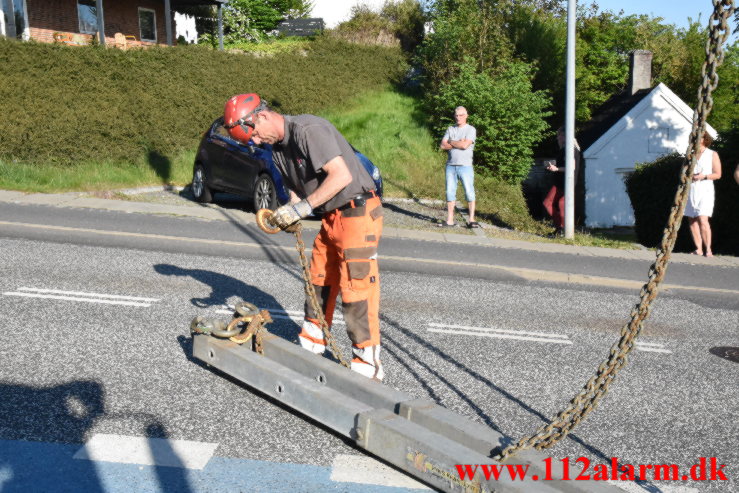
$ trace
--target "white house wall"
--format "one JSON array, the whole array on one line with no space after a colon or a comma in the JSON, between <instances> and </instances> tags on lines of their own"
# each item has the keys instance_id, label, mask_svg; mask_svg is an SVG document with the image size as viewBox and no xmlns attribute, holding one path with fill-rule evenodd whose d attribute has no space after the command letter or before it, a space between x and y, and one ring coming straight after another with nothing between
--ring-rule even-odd
<instances>
[{"instance_id":1,"label":"white house wall","mask_svg":"<svg viewBox=\"0 0 739 493\"><path fill-rule=\"evenodd\" d=\"M658 157L674 152L684 154L687 149L692 122L692 110L664 85L660 84L584 152L585 164L585 188L586 226L591 227L608 228L616 226L634 226L633 212L623 179L634 170L635 164L655 161ZM715 136L715 131L709 127L709 133Z\"/></svg>"}]
</instances>

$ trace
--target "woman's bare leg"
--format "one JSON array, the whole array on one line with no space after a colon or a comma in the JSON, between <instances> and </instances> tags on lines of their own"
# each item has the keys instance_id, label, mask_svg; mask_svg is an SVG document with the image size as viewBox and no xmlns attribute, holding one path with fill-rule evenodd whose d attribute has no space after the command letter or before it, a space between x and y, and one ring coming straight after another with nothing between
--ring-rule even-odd
<instances>
[{"instance_id":1,"label":"woman's bare leg","mask_svg":"<svg viewBox=\"0 0 739 493\"><path fill-rule=\"evenodd\" d=\"M700 226L700 231L702 239L705 249L705 254L708 258L713 256L711 247L712 239L712 234L710 225L709 220L707 216L699 216L698 218Z\"/></svg>"},{"instance_id":2,"label":"woman's bare leg","mask_svg":"<svg viewBox=\"0 0 739 493\"><path fill-rule=\"evenodd\" d=\"M698 217L688 217L690 230L696 249L694 253L699 255L703 255L703 246L702 242L700 226L699 222Z\"/></svg>"}]
</instances>

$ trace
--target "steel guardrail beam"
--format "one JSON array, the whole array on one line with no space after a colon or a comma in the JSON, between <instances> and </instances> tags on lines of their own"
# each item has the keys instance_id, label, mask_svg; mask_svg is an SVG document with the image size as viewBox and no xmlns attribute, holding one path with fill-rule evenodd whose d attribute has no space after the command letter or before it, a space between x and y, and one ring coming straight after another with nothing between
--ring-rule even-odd
<instances>
[{"instance_id":1,"label":"steel guardrail beam","mask_svg":"<svg viewBox=\"0 0 739 493\"><path fill-rule=\"evenodd\" d=\"M428 400L418 399L357 374L328 359L314 355L294 344L272 335L264 336L264 356L253 352L249 344L242 346L230 341L200 334L193 336L193 356L355 441L357 446L379 457L424 482L448 492L601 492L622 491L610 485L591 481L584 482L562 481L555 470L550 471L551 481L532 480L533 475L545 479L544 461L545 455L534 451L526 451L508 463L528 467L526 480L512 479L505 470L498 480L484 478L483 470L478 470L474 479L460 480L456 464L493 464L490 454L491 446L501 445L506 438L490 428L470 421Z\"/></svg>"},{"instance_id":2,"label":"steel guardrail beam","mask_svg":"<svg viewBox=\"0 0 739 493\"><path fill-rule=\"evenodd\" d=\"M458 443L489 458L495 449L509 444L511 440L490 427L467 419L427 399L420 399L401 392L345 369L331 360L313 354L292 343L270 333L263 338L264 356L310 378L321 382L347 396L375 408L388 410L408 420ZM516 455L515 463L529 465L529 474L547 478L544 461L548 455L535 450L525 450ZM562 481L562 472L553 467L549 474L554 482L558 482L560 491L569 492L598 492L603 485L587 483L587 487L573 481ZM609 484L604 491L613 490Z\"/></svg>"}]
</instances>

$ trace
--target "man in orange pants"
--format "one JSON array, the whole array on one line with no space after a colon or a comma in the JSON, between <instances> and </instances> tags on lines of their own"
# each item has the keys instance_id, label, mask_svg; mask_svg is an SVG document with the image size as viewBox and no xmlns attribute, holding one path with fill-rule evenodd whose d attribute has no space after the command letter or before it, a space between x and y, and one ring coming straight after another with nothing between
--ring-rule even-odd
<instances>
[{"instance_id":1,"label":"man in orange pants","mask_svg":"<svg viewBox=\"0 0 739 493\"><path fill-rule=\"evenodd\" d=\"M314 213L322 215L322 227L314 242L311 263L311 280L327 321L331 326L337 295L341 294L344 317L353 352L351 370L381 381L384 375L380 357L380 337L379 314L380 283L377 261L377 247L382 233L383 209L372 178L363 167L351 146L330 122L312 115L282 115L269 109L259 96L253 93L234 96L225 105L224 124L234 138L242 142L267 143L273 145L273 159L290 191L291 201L274 212L271 221L283 229ZM317 317L306 298L305 317L299 339L301 346L319 355L326 351L326 342Z\"/></svg>"}]
</instances>

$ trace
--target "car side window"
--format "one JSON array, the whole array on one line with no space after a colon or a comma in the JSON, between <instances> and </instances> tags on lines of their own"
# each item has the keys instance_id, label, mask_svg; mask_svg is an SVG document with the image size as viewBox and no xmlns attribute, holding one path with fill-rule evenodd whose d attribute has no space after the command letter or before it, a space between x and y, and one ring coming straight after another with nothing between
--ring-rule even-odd
<instances>
[{"instance_id":1,"label":"car side window","mask_svg":"<svg viewBox=\"0 0 739 493\"><path fill-rule=\"evenodd\" d=\"M224 139L231 140L233 140L232 139L228 131L223 125L222 123L216 123L214 127L213 133L218 136Z\"/></svg>"},{"instance_id":2,"label":"car side window","mask_svg":"<svg viewBox=\"0 0 739 493\"><path fill-rule=\"evenodd\" d=\"M228 131L220 120L214 124L213 130L213 134L221 139L234 144L241 144L232 138ZM253 149L250 147L248 147L248 153L251 154L253 153Z\"/></svg>"}]
</instances>

